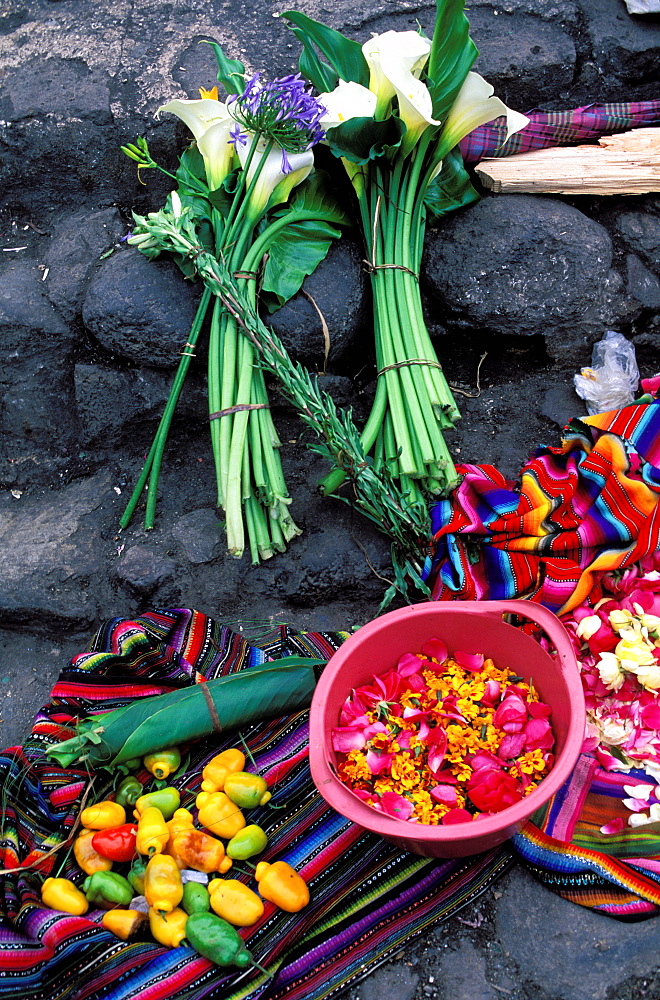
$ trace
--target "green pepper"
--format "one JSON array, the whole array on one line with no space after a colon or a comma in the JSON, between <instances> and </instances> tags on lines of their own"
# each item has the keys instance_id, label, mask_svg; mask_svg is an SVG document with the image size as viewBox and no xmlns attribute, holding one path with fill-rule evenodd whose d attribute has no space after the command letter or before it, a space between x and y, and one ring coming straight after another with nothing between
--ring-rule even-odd
<instances>
[{"instance_id":1,"label":"green pepper","mask_svg":"<svg viewBox=\"0 0 660 1000\"><path fill-rule=\"evenodd\" d=\"M142 757L135 757L130 759L123 762L122 766L129 771L139 771L142 767Z\"/></svg>"},{"instance_id":2,"label":"green pepper","mask_svg":"<svg viewBox=\"0 0 660 1000\"><path fill-rule=\"evenodd\" d=\"M210 895L209 891L205 885L191 880L184 885L181 907L190 915L194 913L208 912L210 909Z\"/></svg>"},{"instance_id":3,"label":"green pepper","mask_svg":"<svg viewBox=\"0 0 660 1000\"><path fill-rule=\"evenodd\" d=\"M186 937L192 947L200 954L216 964L223 967L233 965L242 968L255 964L251 952L245 948L244 942L235 928L226 921L212 913L204 912L197 912L190 915L186 924Z\"/></svg>"},{"instance_id":4,"label":"green pepper","mask_svg":"<svg viewBox=\"0 0 660 1000\"><path fill-rule=\"evenodd\" d=\"M158 779L166 779L178 769L181 763L181 754L177 747L170 747L148 755L143 758L143 764L146 769Z\"/></svg>"},{"instance_id":5,"label":"green pepper","mask_svg":"<svg viewBox=\"0 0 660 1000\"><path fill-rule=\"evenodd\" d=\"M147 862L140 860L136 860L133 864L127 876L127 880L134 890L137 895L144 895L144 880L147 866Z\"/></svg>"},{"instance_id":6,"label":"green pepper","mask_svg":"<svg viewBox=\"0 0 660 1000\"><path fill-rule=\"evenodd\" d=\"M169 820L180 806L180 794L179 789L169 786L154 791L140 796L135 803L134 816L139 819L140 815L149 807L154 807L160 810L165 820Z\"/></svg>"},{"instance_id":7,"label":"green pepper","mask_svg":"<svg viewBox=\"0 0 660 1000\"><path fill-rule=\"evenodd\" d=\"M134 895L132 885L121 875L112 871L97 871L86 878L83 884L83 890L89 903L96 907L104 909L110 909L114 907L127 907Z\"/></svg>"},{"instance_id":8,"label":"green pepper","mask_svg":"<svg viewBox=\"0 0 660 1000\"><path fill-rule=\"evenodd\" d=\"M235 860L245 860L264 851L268 843L268 839L266 834L261 827L255 824L251 824L245 827L232 837L227 846L226 850L227 856Z\"/></svg>"},{"instance_id":9,"label":"green pepper","mask_svg":"<svg viewBox=\"0 0 660 1000\"><path fill-rule=\"evenodd\" d=\"M143 793L143 787L141 783L135 776L130 775L123 779L117 789L115 797L115 801L119 804L125 807L133 807L138 799Z\"/></svg>"}]
</instances>

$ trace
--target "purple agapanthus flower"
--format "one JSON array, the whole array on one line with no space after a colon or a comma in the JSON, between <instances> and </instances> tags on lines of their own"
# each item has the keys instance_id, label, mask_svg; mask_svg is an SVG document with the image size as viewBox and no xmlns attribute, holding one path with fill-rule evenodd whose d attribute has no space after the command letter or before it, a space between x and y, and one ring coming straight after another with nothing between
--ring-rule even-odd
<instances>
[{"instance_id":1,"label":"purple agapanthus flower","mask_svg":"<svg viewBox=\"0 0 660 1000\"><path fill-rule=\"evenodd\" d=\"M241 125L237 122L229 131L230 136L229 143L233 144L238 149L238 145L245 146L247 143L247 136L243 131Z\"/></svg>"},{"instance_id":2,"label":"purple agapanthus flower","mask_svg":"<svg viewBox=\"0 0 660 1000\"><path fill-rule=\"evenodd\" d=\"M285 152L298 153L306 151L323 138L325 134L319 123L326 110L305 84L300 74L290 75L263 84L260 79L260 73L256 73L247 83L243 94L230 98L227 103L232 104L231 113L242 126L249 131L274 140ZM283 169L285 173L288 160L283 157Z\"/></svg>"}]
</instances>

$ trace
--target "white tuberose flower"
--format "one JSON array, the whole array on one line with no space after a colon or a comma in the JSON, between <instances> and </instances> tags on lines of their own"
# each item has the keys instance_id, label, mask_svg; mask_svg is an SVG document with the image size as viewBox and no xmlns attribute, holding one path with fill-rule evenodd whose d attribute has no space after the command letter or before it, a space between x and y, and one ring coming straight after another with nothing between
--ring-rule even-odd
<instances>
[{"instance_id":1,"label":"white tuberose flower","mask_svg":"<svg viewBox=\"0 0 660 1000\"><path fill-rule=\"evenodd\" d=\"M204 160L208 183L211 190L217 189L233 167L234 148L230 141L230 129L235 124L224 103L211 98L204 98L197 100L174 100L159 108L157 114L163 111L173 113L186 124L196 139L198 148Z\"/></svg>"}]
</instances>

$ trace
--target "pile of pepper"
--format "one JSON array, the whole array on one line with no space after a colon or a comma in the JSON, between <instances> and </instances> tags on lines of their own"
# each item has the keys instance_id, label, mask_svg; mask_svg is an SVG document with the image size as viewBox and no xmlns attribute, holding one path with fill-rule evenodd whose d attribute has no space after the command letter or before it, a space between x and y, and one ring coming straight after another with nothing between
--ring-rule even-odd
<instances>
[{"instance_id":1,"label":"pile of pepper","mask_svg":"<svg viewBox=\"0 0 660 1000\"><path fill-rule=\"evenodd\" d=\"M236 929L251 927L264 915L264 899L289 912L297 912L309 903L309 889L299 874L284 861L258 862L254 871L258 893L238 879L217 877L227 873L235 860L245 862L265 849L269 840L261 826L247 823L242 810L265 805L272 797L263 778L245 770L245 755L238 749L228 749L215 756L202 771L202 789L196 799L197 817L187 808L182 808L179 790L170 784L145 793L139 777L129 774L119 785L114 797L84 808L80 814L81 829L73 845L75 858L85 877L81 886L66 878L47 878L42 885L42 903L51 908L82 916L89 908L105 910L101 924L124 941L142 935L148 927L153 939L170 948L189 943L195 950L220 966L259 967ZM146 768L160 783L176 772L182 760L176 747L123 765L129 769ZM114 863L131 866L124 874L113 870ZM132 810L135 822L127 821L127 810Z\"/></svg>"}]
</instances>

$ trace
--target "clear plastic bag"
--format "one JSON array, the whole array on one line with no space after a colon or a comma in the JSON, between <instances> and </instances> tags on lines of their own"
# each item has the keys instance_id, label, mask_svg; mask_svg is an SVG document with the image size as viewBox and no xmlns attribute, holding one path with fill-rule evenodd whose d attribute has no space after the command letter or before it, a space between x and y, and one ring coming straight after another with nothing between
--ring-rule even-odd
<instances>
[{"instance_id":1,"label":"clear plastic bag","mask_svg":"<svg viewBox=\"0 0 660 1000\"><path fill-rule=\"evenodd\" d=\"M592 367L582 368L580 374L574 376L574 383L577 394L586 401L589 415L617 409L630 404L635 398L640 377L634 347L620 332L606 331L602 340L594 346L592 354Z\"/></svg>"}]
</instances>

